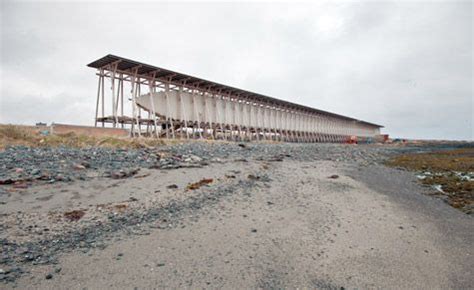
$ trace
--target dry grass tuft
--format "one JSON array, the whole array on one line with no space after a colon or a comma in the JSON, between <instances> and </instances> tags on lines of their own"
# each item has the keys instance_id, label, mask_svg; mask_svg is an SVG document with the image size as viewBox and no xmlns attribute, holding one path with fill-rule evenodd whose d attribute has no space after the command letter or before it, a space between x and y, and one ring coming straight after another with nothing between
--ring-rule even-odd
<instances>
[{"instance_id":1,"label":"dry grass tuft","mask_svg":"<svg viewBox=\"0 0 474 290\"><path fill-rule=\"evenodd\" d=\"M405 154L397 156L386 163L389 165L402 167L411 170L421 171L422 170L429 170L438 172L443 171L458 171L463 172L470 171L474 171L474 148L466 148L462 149L424 153Z\"/></svg>"},{"instance_id":2,"label":"dry grass tuft","mask_svg":"<svg viewBox=\"0 0 474 290\"><path fill-rule=\"evenodd\" d=\"M39 133L29 127L20 126L12 125L0 125L0 148L4 148L9 145L25 145L27 146L31 144L35 144L37 141L36 135L39 135Z\"/></svg>"},{"instance_id":3,"label":"dry grass tuft","mask_svg":"<svg viewBox=\"0 0 474 290\"><path fill-rule=\"evenodd\" d=\"M207 179L203 179L198 182L194 183L188 184L187 189L190 190L194 190L198 189L203 186L206 185L207 185L213 182L213 179L211 178Z\"/></svg>"},{"instance_id":4,"label":"dry grass tuft","mask_svg":"<svg viewBox=\"0 0 474 290\"><path fill-rule=\"evenodd\" d=\"M41 130L32 127L13 125L0 125L0 149L4 149L8 146L20 146L18 145L33 147L54 147L63 146L76 148L93 147L123 148L134 149L161 146L170 143L177 142L152 138L104 137L99 137L80 135L74 133L47 135L45 136L41 134Z\"/></svg>"}]
</instances>

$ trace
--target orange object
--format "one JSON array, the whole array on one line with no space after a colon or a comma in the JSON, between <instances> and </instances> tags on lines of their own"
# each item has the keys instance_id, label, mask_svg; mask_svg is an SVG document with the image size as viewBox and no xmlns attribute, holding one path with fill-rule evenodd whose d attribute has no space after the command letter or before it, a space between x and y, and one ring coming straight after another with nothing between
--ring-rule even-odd
<instances>
[{"instance_id":1,"label":"orange object","mask_svg":"<svg viewBox=\"0 0 474 290\"><path fill-rule=\"evenodd\" d=\"M350 136L350 137L347 142L349 144L357 144L357 136Z\"/></svg>"}]
</instances>

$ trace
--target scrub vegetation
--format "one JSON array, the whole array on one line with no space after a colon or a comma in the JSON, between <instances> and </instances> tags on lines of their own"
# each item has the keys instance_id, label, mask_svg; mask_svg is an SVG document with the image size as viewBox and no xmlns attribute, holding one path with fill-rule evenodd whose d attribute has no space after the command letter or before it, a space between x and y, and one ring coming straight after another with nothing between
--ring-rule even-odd
<instances>
[{"instance_id":1,"label":"scrub vegetation","mask_svg":"<svg viewBox=\"0 0 474 290\"><path fill-rule=\"evenodd\" d=\"M56 147L63 146L76 148L93 147L124 148L134 148L134 149L164 145L166 141L152 138L140 138L114 137L104 136L100 137L81 135L73 133L59 134L50 135L45 127L45 132L33 127L13 125L0 125L0 150L10 146L46 147ZM173 142L168 140L167 139L166 143Z\"/></svg>"},{"instance_id":2,"label":"scrub vegetation","mask_svg":"<svg viewBox=\"0 0 474 290\"><path fill-rule=\"evenodd\" d=\"M445 199L451 206L460 209L469 214L474 213L474 148L465 148L461 149L440 151L425 153L413 153L400 155L388 160L387 165L395 167L401 167L413 171L419 172L418 177L423 184L430 186L437 190L435 194Z\"/></svg>"}]
</instances>

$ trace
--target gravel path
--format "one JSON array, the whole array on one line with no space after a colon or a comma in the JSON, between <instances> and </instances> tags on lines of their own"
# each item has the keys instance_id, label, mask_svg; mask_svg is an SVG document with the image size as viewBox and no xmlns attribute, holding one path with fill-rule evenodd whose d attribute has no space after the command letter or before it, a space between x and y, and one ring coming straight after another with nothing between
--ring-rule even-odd
<instances>
[{"instance_id":1,"label":"gravel path","mask_svg":"<svg viewBox=\"0 0 474 290\"><path fill-rule=\"evenodd\" d=\"M34 288L150 288L154 287L255 288L309 287L314 288L366 287L428 288L467 288L473 285L473 219L422 193L425 189L418 185L412 173L385 167L379 164L390 156L401 152L429 150L434 148L333 145L329 144L249 144L192 142L173 146L126 151L103 149L40 148L36 149L17 147L0 152L2 190L0 194L2 205L0 278L6 287Z\"/></svg>"}]
</instances>

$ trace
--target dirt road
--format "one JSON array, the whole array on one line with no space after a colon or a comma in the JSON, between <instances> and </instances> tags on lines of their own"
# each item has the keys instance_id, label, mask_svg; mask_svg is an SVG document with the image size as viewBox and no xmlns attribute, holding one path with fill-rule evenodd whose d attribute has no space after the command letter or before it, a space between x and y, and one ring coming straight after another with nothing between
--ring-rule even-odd
<instances>
[{"instance_id":1,"label":"dirt road","mask_svg":"<svg viewBox=\"0 0 474 290\"><path fill-rule=\"evenodd\" d=\"M471 288L474 284L474 222L472 218L440 201L421 194L424 189L419 186L411 173L387 168L380 165L362 166L358 164L330 161L299 161L286 159L278 162L251 160L245 162L217 163L205 168L185 168L172 173L153 171L139 179L126 179L110 187L94 187L94 181L83 181L81 190L75 185L63 185L47 189L54 194L76 192L70 204L62 204L53 198L43 202L42 207L49 210L59 206L78 206L74 202L96 207L109 197L112 203L126 199L132 194L144 206L134 209L132 202L126 210L145 211L174 202L174 207L167 207L167 214L145 220L104 239L105 247L68 251L60 255L58 264L37 265L28 269L29 273L2 287L47 289L162 288L307 288L328 289L355 288ZM212 177L214 182L194 190L186 189L187 184ZM27 203L16 204L12 201L11 206L28 207ZM90 192L105 192L100 198ZM45 194L46 190L37 190L39 195ZM118 209L115 215L123 214Z\"/></svg>"}]
</instances>

